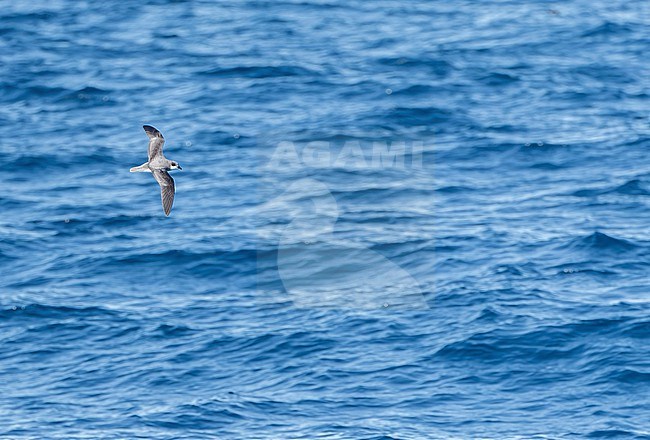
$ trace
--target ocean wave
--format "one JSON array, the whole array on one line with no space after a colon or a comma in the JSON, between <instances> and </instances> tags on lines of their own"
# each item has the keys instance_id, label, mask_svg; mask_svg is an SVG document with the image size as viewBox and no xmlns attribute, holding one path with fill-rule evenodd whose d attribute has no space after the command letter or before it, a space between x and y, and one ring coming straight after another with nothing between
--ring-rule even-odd
<instances>
[{"instance_id":1,"label":"ocean wave","mask_svg":"<svg viewBox=\"0 0 650 440\"><path fill-rule=\"evenodd\" d=\"M1 438L69 439L93 437L166 439L293 438L386 439L647 437L648 375L648 207L647 39L642 2L500 3L497 7L467 2L301 0L225 2L64 2L7 2L0 12L0 155L3 165L0 199L0 378L3 382ZM185 168L173 174L177 193L171 217L162 214L159 188L151 176L129 174L129 168L146 160L148 139L141 127L151 123L165 134L165 153ZM406 154L403 161L373 161L373 142L423 144L422 162ZM333 159L327 164L307 163L300 149L311 142L328 143ZM362 144L365 164L333 161L347 141ZM300 157L292 164L267 165L282 143L294 143ZM294 183L307 179L313 192L286 195Z\"/></svg>"}]
</instances>

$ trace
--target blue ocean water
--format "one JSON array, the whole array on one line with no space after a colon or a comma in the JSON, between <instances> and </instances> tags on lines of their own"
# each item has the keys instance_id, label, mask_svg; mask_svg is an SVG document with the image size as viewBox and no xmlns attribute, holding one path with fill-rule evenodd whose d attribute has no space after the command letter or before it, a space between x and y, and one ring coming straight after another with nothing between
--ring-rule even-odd
<instances>
[{"instance_id":1,"label":"blue ocean water","mask_svg":"<svg viewBox=\"0 0 650 440\"><path fill-rule=\"evenodd\" d=\"M3 3L0 9L0 212L0 439L413 439L650 438L650 298L649 294L650 248L649 4L641 0L506 1L290 0L95 2L53 0ZM129 168L145 162L147 139L141 125L152 124L165 134L167 157L178 161L176 204L169 219L162 212L158 187L150 175L129 173Z\"/></svg>"}]
</instances>

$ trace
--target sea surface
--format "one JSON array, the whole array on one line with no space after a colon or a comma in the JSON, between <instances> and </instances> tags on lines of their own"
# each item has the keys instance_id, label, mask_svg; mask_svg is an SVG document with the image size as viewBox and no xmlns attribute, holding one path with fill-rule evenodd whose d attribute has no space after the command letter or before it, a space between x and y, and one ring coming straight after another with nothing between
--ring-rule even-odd
<instances>
[{"instance_id":1,"label":"sea surface","mask_svg":"<svg viewBox=\"0 0 650 440\"><path fill-rule=\"evenodd\" d=\"M645 0L499 1L350 0L122 1L0 1L0 439L650 439L650 3ZM165 154L184 168L172 172L178 190L171 217L164 216L158 186L150 174L128 172L148 159L144 123L157 127L166 138Z\"/></svg>"}]
</instances>

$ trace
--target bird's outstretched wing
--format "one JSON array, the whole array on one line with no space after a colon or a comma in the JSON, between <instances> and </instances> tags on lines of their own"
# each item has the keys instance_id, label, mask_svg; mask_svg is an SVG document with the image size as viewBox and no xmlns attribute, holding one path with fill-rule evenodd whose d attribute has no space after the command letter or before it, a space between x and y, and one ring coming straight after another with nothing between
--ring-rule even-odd
<instances>
[{"instance_id":1,"label":"bird's outstretched wing","mask_svg":"<svg viewBox=\"0 0 650 440\"><path fill-rule=\"evenodd\" d=\"M162 156L163 152L163 146L165 141L163 135L155 128L149 125L144 125L143 127L147 135L150 139L148 150L148 155L149 161L158 156Z\"/></svg>"},{"instance_id":2,"label":"bird's outstretched wing","mask_svg":"<svg viewBox=\"0 0 650 440\"><path fill-rule=\"evenodd\" d=\"M166 216L170 216L169 215L171 211L174 199L175 193L175 184L173 179L167 171L163 170L153 170L153 175L156 180L159 184L161 188L161 198L164 211Z\"/></svg>"}]
</instances>

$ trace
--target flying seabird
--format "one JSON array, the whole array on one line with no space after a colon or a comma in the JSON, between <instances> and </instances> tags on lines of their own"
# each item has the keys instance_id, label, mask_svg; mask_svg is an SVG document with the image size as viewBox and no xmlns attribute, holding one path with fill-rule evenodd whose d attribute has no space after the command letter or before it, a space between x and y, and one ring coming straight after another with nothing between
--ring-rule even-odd
<instances>
[{"instance_id":1,"label":"flying seabird","mask_svg":"<svg viewBox=\"0 0 650 440\"><path fill-rule=\"evenodd\" d=\"M163 153L164 137L157 129L149 125L144 125L143 128L150 139L148 149L148 161L141 165L130 169L130 172L151 172L161 188L161 196L163 208L166 216L169 216L172 208L175 192L175 183L168 171L176 169L183 170L177 162L166 159Z\"/></svg>"}]
</instances>

